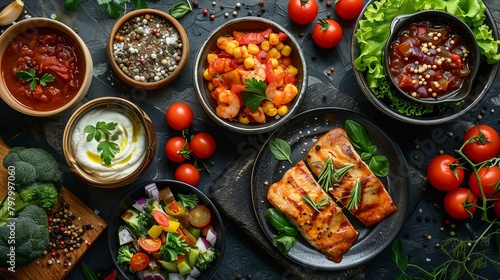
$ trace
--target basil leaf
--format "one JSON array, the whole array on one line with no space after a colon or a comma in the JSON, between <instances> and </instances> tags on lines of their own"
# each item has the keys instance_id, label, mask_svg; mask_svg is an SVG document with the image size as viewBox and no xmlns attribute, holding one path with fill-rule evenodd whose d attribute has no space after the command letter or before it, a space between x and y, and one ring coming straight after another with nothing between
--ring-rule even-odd
<instances>
[{"instance_id":1,"label":"basil leaf","mask_svg":"<svg viewBox=\"0 0 500 280\"><path fill-rule=\"evenodd\" d=\"M81 266L81 268L84 276L86 280L98 280L98 278L96 274L95 274L93 270L84 263L82 261Z\"/></svg>"},{"instance_id":2,"label":"basil leaf","mask_svg":"<svg viewBox=\"0 0 500 280\"><path fill-rule=\"evenodd\" d=\"M369 163L369 167L374 173L376 175L380 177L384 177L388 175L389 171L389 164L388 160L385 156L377 155L372 157Z\"/></svg>"},{"instance_id":3,"label":"basil leaf","mask_svg":"<svg viewBox=\"0 0 500 280\"><path fill-rule=\"evenodd\" d=\"M280 234L284 234L288 236L294 236L298 233L296 229L286 217L283 213L274 208L268 208L266 211L265 216L266 218L270 223Z\"/></svg>"},{"instance_id":4,"label":"basil leaf","mask_svg":"<svg viewBox=\"0 0 500 280\"><path fill-rule=\"evenodd\" d=\"M361 155L360 154L362 160L365 161L370 160L370 159L372 156L372 154L367 152L362 152Z\"/></svg>"},{"instance_id":5,"label":"basil leaf","mask_svg":"<svg viewBox=\"0 0 500 280\"><path fill-rule=\"evenodd\" d=\"M170 10L170 13L173 17L178 19L182 17L191 10L191 8L187 3L183 2L179 2L175 4L174 4Z\"/></svg>"},{"instance_id":6,"label":"basil leaf","mask_svg":"<svg viewBox=\"0 0 500 280\"><path fill-rule=\"evenodd\" d=\"M286 160L291 163L292 163L290 156L291 154L291 148L288 143L285 140L278 138L275 139L270 141L269 144L270 149L273 154L277 160Z\"/></svg>"},{"instance_id":7,"label":"basil leaf","mask_svg":"<svg viewBox=\"0 0 500 280\"><path fill-rule=\"evenodd\" d=\"M79 4L80 4L81 0L66 0L64 4L64 8L67 10L71 11L76 9Z\"/></svg>"},{"instance_id":8,"label":"basil leaf","mask_svg":"<svg viewBox=\"0 0 500 280\"><path fill-rule=\"evenodd\" d=\"M346 120L345 123L345 129L348 136L355 148L365 151L369 151L369 150L372 145L371 141L366 130L364 126L357 122L353 120Z\"/></svg>"},{"instance_id":9,"label":"basil leaf","mask_svg":"<svg viewBox=\"0 0 500 280\"><path fill-rule=\"evenodd\" d=\"M274 237L272 241L273 245L278 248L278 250L284 254L285 254L296 244L297 240L296 238L292 236L283 235L279 235L275 237Z\"/></svg>"}]
</instances>

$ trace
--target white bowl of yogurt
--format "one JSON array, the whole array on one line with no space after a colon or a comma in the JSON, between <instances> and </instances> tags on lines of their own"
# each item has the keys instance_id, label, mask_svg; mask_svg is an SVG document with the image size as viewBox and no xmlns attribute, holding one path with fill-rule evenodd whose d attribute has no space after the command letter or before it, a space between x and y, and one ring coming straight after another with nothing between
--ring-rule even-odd
<instances>
[{"instance_id":1,"label":"white bowl of yogurt","mask_svg":"<svg viewBox=\"0 0 500 280\"><path fill-rule=\"evenodd\" d=\"M150 165L155 155L157 143L155 130L151 120L142 109L133 103L122 98L110 97L103 97L89 101L75 111L69 120L63 135L63 150L66 162L73 173L86 183L93 186L105 188L111 188L120 187L134 182Z\"/></svg>"}]
</instances>

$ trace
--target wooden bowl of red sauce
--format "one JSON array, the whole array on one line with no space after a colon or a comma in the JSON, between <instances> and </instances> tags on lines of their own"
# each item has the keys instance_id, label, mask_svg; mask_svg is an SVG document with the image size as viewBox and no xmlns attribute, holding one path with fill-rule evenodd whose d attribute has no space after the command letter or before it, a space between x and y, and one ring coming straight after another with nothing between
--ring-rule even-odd
<instances>
[{"instance_id":1,"label":"wooden bowl of red sauce","mask_svg":"<svg viewBox=\"0 0 500 280\"><path fill-rule=\"evenodd\" d=\"M459 18L447 12L434 10L429 10L396 17L391 24L391 34L385 46L385 65L390 81L397 92L412 101L421 103L434 104L449 102L459 102L466 98L470 91L479 69L480 62L480 54L477 42L470 28Z\"/></svg>"},{"instance_id":2,"label":"wooden bowl of red sauce","mask_svg":"<svg viewBox=\"0 0 500 280\"><path fill-rule=\"evenodd\" d=\"M39 117L46 117L60 114L77 105L87 93L91 83L93 71L92 59L89 51L84 42L70 27L56 20L45 18L29 18L21 21L8 28L0 37L0 66L2 78L0 85L0 97L12 108L24 114Z\"/></svg>"}]
</instances>

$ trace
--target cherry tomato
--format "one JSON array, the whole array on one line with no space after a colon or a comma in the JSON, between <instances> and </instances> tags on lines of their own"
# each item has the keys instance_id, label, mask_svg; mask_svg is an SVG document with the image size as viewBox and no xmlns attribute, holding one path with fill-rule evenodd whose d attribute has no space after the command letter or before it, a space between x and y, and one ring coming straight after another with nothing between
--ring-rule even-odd
<instances>
[{"instance_id":1,"label":"cherry tomato","mask_svg":"<svg viewBox=\"0 0 500 280\"><path fill-rule=\"evenodd\" d=\"M288 13L291 20L298 24L306 25L314 21L318 13L318 5L316 0L290 0L288 4Z\"/></svg>"},{"instance_id":2,"label":"cherry tomato","mask_svg":"<svg viewBox=\"0 0 500 280\"><path fill-rule=\"evenodd\" d=\"M335 10L338 15L342 18L348 20L352 20L357 18L361 12L364 6L364 4L363 0L338 0L335 4Z\"/></svg>"},{"instance_id":3,"label":"cherry tomato","mask_svg":"<svg viewBox=\"0 0 500 280\"><path fill-rule=\"evenodd\" d=\"M199 228L203 228L209 225L211 221L211 212L209 208L203 205L199 204L189 211L190 218L189 219L190 224L194 227Z\"/></svg>"},{"instance_id":4,"label":"cherry tomato","mask_svg":"<svg viewBox=\"0 0 500 280\"><path fill-rule=\"evenodd\" d=\"M174 136L168 140L165 146L165 153L168 159L172 161L173 162L178 163L182 162L187 158L183 155L186 153L190 150L190 146L187 140L184 138L180 136Z\"/></svg>"},{"instance_id":5,"label":"cherry tomato","mask_svg":"<svg viewBox=\"0 0 500 280\"><path fill-rule=\"evenodd\" d=\"M150 261L148 255L142 252L138 252L133 255L130 260L130 264L131 268L135 271L141 271L147 268L149 264Z\"/></svg>"},{"instance_id":6,"label":"cherry tomato","mask_svg":"<svg viewBox=\"0 0 500 280\"><path fill-rule=\"evenodd\" d=\"M169 126L176 130L182 130L190 126L194 118L194 114L191 108L186 103L180 102L176 102L171 104L166 113L166 119Z\"/></svg>"},{"instance_id":7,"label":"cherry tomato","mask_svg":"<svg viewBox=\"0 0 500 280\"><path fill-rule=\"evenodd\" d=\"M152 215L154 219L158 225L167 227L171 224L170 223L168 216L164 213L158 210L153 210L152 213Z\"/></svg>"},{"instance_id":8,"label":"cherry tomato","mask_svg":"<svg viewBox=\"0 0 500 280\"><path fill-rule=\"evenodd\" d=\"M500 200L499 200L495 202L494 205L494 212L496 215L496 216L500 217Z\"/></svg>"},{"instance_id":9,"label":"cherry tomato","mask_svg":"<svg viewBox=\"0 0 500 280\"><path fill-rule=\"evenodd\" d=\"M319 46L323 48L332 48L338 45L342 38L343 32L341 27L336 21L329 19L325 20L321 18L314 28L312 33L313 41Z\"/></svg>"},{"instance_id":10,"label":"cherry tomato","mask_svg":"<svg viewBox=\"0 0 500 280\"><path fill-rule=\"evenodd\" d=\"M190 145L193 154L197 157L201 159L204 159L209 157L213 155L216 149L216 143L213 137L209 134L204 132L201 132L196 134L191 138Z\"/></svg>"},{"instance_id":11,"label":"cherry tomato","mask_svg":"<svg viewBox=\"0 0 500 280\"><path fill-rule=\"evenodd\" d=\"M193 186L197 185L200 179L200 174L196 167L192 164L188 163L184 163L177 167L175 171L174 178L179 181L184 182Z\"/></svg>"},{"instance_id":12,"label":"cherry tomato","mask_svg":"<svg viewBox=\"0 0 500 280\"><path fill-rule=\"evenodd\" d=\"M447 213L452 217L456 219L464 219L471 218L474 213L475 213L476 209L477 197L467 188L460 187L450 191L445 195L444 202L444 206Z\"/></svg>"},{"instance_id":13,"label":"cherry tomato","mask_svg":"<svg viewBox=\"0 0 500 280\"><path fill-rule=\"evenodd\" d=\"M159 250L161 248L162 244L161 239L159 238L153 238L149 237L143 238L141 237L138 239L139 243L139 244L142 249L147 252L155 252Z\"/></svg>"},{"instance_id":14,"label":"cherry tomato","mask_svg":"<svg viewBox=\"0 0 500 280\"><path fill-rule=\"evenodd\" d=\"M435 188L442 191L449 191L458 188L463 181L465 176L464 170L460 165L459 161L454 157L450 155L446 154L442 154L435 157L431 160L427 168L427 177L431 185Z\"/></svg>"},{"instance_id":15,"label":"cherry tomato","mask_svg":"<svg viewBox=\"0 0 500 280\"><path fill-rule=\"evenodd\" d=\"M500 138L498 134L495 129L490 126L486 125L476 125L467 131L464 136L464 143L473 137L477 140L476 141L466 144L463 151L468 158L475 162L481 162L495 157L499 154L500 150Z\"/></svg>"},{"instance_id":16,"label":"cherry tomato","mask_svg":"<svg viewBox=\"0 0 500 280\"><path fill-rule=\"evenodd\" d=\"M486 198L500 198L500 189L497 188L497 185L500 184L500 167L496 166L488 167L481 167L478 172L482 189ZM478 181L475 174L473 172L469 178L469 186L473 194L482 199L481 189Z\"/></svg>"}]
</instances>

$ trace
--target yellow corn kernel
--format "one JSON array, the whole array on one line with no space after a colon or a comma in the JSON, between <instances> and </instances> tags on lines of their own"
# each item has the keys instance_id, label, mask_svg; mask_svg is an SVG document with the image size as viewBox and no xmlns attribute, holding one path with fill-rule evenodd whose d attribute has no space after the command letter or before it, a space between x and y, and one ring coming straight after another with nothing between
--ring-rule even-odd
<instances>
[{"instance_id":1,"label":"yellow corn kernel","mask_svg":"<svg viewBox=\"0 0 500 280\"><path fill-rule=\"evenodd\" d=\"M275 44L276 50L277 48L280 52L283 48L284 46L284 43L283 42L279 42L276 46Z\"/></svg>"},{"instance_id":2,"label":"yellow corn kernel","mask_svg":"<svg viewBox=\"0 0 500 280\"><path fill-rule=\"evenodd\" d=\"M248 44L247 49L248 47L248 52L253 55L256 55L259 51L260 50L258 46L255 44Z\"/></svg>"},{"instance_id":3,"label":"yellow corn kernel","mask_svg":"<svg viewBox=\"0 0 500 280\"><path fill-rule=\"evenodd\" d=\"M278 49L276 48L271 48L268 52L268 53L270 57L270 58L279 59L281 58L281 55Z\"/></svg>"},{"instance_id":4,"label":"yellow corn kernel","mask_svg":"<svg viewBox=\"0 0 500 280\"><path fill-rule=\"evenodd\" d=\"M269 34L269 43L274 46L279 44L280 42L279 38L277 33L273 33Z\"/></svg>"},{"instance_id":5,"label":"yellow corn kernel","mask_svg":"<svg viewBox=\"0 0 500 280\"><path fill-rule=\"evenodd\" d=\"M242 64L243 63L245 58L241 57L242 58L237 58L236 60L238 64Z\"/></svg>"},{"instance_id":6,"label":"yellow corn kernel","mask_svg":"<svg viewBox=\"0 0 500 280\"><path fill-rule=\"evenodd\" d=\"M232 55L237 59L242 58L243 56L242 50L240 46L237 47L236 46L233 50L233 54Z\"/></svg>"},{"instance_id":7,"label":"yellow corn kernel","mask_svg":"<svg viewBox=\"0 0 500 280\"><path fill-rule=\"evenodd\" d=\"M248 50L247 46L243 45L245 46L241 46L242 56L244 58L249 57L250 55L248 51Z\"/></svg>"},{"instance_id":8,"label":"yellow corn kernel","mask_svg":"<svg viewBox=\"0 0 500 280\"><path fill-rule=\"evenodd\" d=\"M207 84L207 88L209 91L213 91L214 90L214 86L212 82L210 82Z\"/></svg>"},{"instance_id":9,"label":"yellow corn kernel","mask_svg":"<svg viewBox=\"0 0 500 280\"><path fill-rule=\"evenodd\" d=\"M289 65L286 69L286 72L290 74L295 77L298 73L298 69L294 66L293 65Z\"/></svg>"},{"instance_id":10,"label":"yellow corn kernel","mask_svg":"<svg viewBox=\"0 0 500 280\"><path fill-rule=\"evenodd\" d=\"M283 116L287 114L288 112L288 107L287 105L283 105L281 106L277 109L277 111L278 115Z\"/></svg>"},{"instance_id":11,"label":"yellow corn kernel","mask_svg":"<svg viewBox=\"0 0 500 280\"><path fill-rule=\"evenodd\" d=\"M273 102L268 100L266 101L262 104L262 108L264 113L267 113L270 109L275 108L275 106Z\"/></svg>"},{"instance_id":12,"label":"yellow corn kernel","mask_svg":"<svg viewBox=\"0 0 500 280\"><path fill-rule=\"evenodd\" d=\"M260 47L262 50L267 51L270 49L270 42L268 40L264 40L261 44Z\"/></svg>"},{"instance_id":13,"label":"yellow corn kernel","mask_svg":"<svg viewBox=\"0 0 500 280\"><path fill-rule=\"evenodd\" d=\"M240 114L238 120L241 124L248 124L250 123L250 119L245 115L247 114Z\"/></svg>"},{"instance_id":14,"label":"yellow corn kernel","mask_svg":"<svg viewBox=\"0 0 500 280\"><path fill-rule=\"evenodd\" d=\"M255 62L254 57L250 56L246 58L245 58L243 63L245 68L248 69L254 69L255 65Z\"/></svg>"},{"instance_id":15,"label":"yellow corn kernel","mask_svg":"<svg viewBox=\"0 0 500 280\"><path fill-rule=\"evenodd\" d=\"M204 70L203 75L204 79L207 80L212 80L213 76L214 75L210 75L208 71L208 68Z\"/></svg>"},{"instance_id":16,"label":"yellow corn kernel","mask_svg":"<svg viewBox=\"0 0 500 280\"><path fill-rule=\"evenodd\" d=\"M284 45L280 52L281 54L281 55L285 56L289 56L290 55L292 50L290 46L288 45Z\"/></svg>"},{"instance_id":17,"label":"yellow corn kernel","mask_svg":"<svg viewBox=\"0 0 500 280\"><path fill-rule=\"evenodd\" d=\"M267 116L271 117L275 117L277 114L278 110L274 107L270 109L266 114Z\"/></svg>"},{"instance_id":18,"label":"yellow corn kernel","mask_svg":"<svg viewBox=\"0 0 500 280\"><path fill-rule=\"evenodd\" d=\"M280 67L276 67L278 68L273 69L273 72L275 76L277 76L285 71Z\"/></svg>"},{"instance_id":19,"label":"yellow corn kernel","mask_svg":"<svg viewBox=\"0 0 500 280\"><path fill-rule=\"evenodd\" d=\"M212 61L216 61L214 60L217 59L218 55L213 53L209 53L207 56L207 61L209 64L214 62Z\"/></svg>"},{"instance_id":20,"label":"yellow corn kernel","mask_svg":"<svg viewBox=\"0 0 500 280\"><path fill-rule=\"evenodd\" d=\"M235 41L231 41L227 43L224 50L228 53L228 54L233 55L234 51L234 48L238 47L238 45Z\"/></svg>"},{"instance_id":21,"label":"yellow corn kernel","mask_svg":"<svg viewBox=\"0 0 500 280\"><path fill-rule=\"evenodd\" d=\"M270 58L271 64L272 62L272 67L275 68L277 68L279 64L278 60L274 58Z\"/></svg>"}]
</instances>

